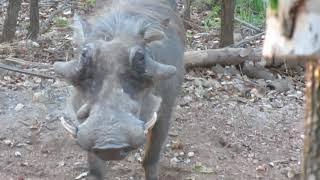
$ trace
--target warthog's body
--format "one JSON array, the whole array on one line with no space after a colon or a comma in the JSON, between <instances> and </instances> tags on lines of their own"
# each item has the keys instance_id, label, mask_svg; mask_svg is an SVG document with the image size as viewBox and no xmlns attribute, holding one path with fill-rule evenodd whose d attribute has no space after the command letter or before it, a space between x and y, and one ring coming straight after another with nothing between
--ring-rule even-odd
<instances>
[{"instance_id":1,"label":"warthog's body","mask_svg":"<svg viewBox=\"0 0 320 180\"><path fill-rule=\"evenodd\" d=\"M143 163L147 180L158 179L158 164L162 145L166 138L176 98L179 93L184 73L183 59L184 47L184 41L183 28L180 20L173 10L175 6L172 0L120 0L114 2L110 7L105 9L103 14L93 17L87 22L78 19L75 23L75 39L82 50L80 58L66 63L55 63L56 72L63 76L74 85L75 89L72 102L73 109L76 114L78 120L81 124L75 128L63 122L64 126L75 136L79 145L89 152L88 160L90 169L90 175L97 179L103 179L104 173L104 160L120 160L126 157L128 152L141 146L146 143L145 155ZM157 120L152 129L152 123Z\"/></svg>"}]
</instances>

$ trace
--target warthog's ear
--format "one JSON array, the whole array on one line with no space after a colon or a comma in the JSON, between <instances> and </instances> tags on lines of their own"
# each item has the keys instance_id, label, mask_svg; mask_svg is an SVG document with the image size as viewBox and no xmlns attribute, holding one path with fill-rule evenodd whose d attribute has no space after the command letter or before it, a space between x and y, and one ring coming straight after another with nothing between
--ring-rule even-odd
<instances>
[{"instance_id":1,"label":"warthog's ear","mask_svg":"<svg viewBox=\"0 0 320 180\"><path fill-rule=\"evenodd\" d=\"M168 18L160 22L161 26L156 26L152 24L147 27L143 33L143 37L145 44L147 44L151 42L156 41L162 40L165 36L164 32L163 31L169 24L170 23L170 19ZM162 29L161 27L162 25Z\"/></svg>"},{"instance_id":2,"label":"warthog's ear","mask_svg":"<svg viewBox=\"0 0 320 180\"><path fill-rule=\"evenodd\" d=\"M79 16L76 13L73 18L73 26L72 24L73 31L74 33L73 38L76 44L80 45L81 44L82 44L89 33L91 31L89 22L88 22L84 19L83 19Z\"/></svg>"}]
</instances>

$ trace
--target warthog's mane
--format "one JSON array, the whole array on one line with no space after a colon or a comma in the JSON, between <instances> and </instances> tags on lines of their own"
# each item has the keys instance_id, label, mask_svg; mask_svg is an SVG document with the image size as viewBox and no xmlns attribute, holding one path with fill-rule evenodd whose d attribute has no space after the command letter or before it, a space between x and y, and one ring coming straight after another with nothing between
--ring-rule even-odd
<instances>
[{"instance_id":1,"label":"warthog's mane","mask_svg":"<svg viewBox=\"0 0 320 180\"><path fill-rule=\"evenodd\" d=\"M147 28L151 28L155 30L163 30L162 21L169 18L170 22L169 26L175 29L181 38L182 41L184 41L184 37L183 32L184 32L183 25L180 20L178 16L166 1L168 0L117 0L109 4L107 2L107 7L103 8L92 17L88 20L94 25L88 38L92 39L96 39L111 40L117 37L123 38L127 40L133 40L125 38L132 38L136 37Z\"/></svg>"}]
</instances>

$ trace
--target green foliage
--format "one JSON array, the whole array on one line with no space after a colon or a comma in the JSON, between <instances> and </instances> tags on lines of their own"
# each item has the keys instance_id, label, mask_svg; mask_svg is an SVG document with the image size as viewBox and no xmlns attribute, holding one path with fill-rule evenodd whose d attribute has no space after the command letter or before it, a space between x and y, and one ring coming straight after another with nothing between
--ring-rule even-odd
<instances>
[{"instance_id":1,"label":"green foliage","mask_svg":"<svg viewBox=\"0 0 320 180\"><path fill-rule=\"evenodd\" d=\"M91 6L95 5L96 1L97 0L85 0L86 4L90 6Z\"/></svg>"},{"instance_id":2,"label":"green foliage","mask_svg":"<svg viewBox=\"0 0 320 180\"><path fill-rule=\"evenodd\" d=\"M69 20L68 22L67 18L63 17L57 17L54 19L54 23L56 27L65 28L69 26Z\"/></svg>"},{"instance_id":3,"label":"green foliage","mask_svg":"<svg viewBox=\"0 0 320 180\"><path fill-rule=\"evenodd\" d=\"M216 3L217 5L216 1L218 0L193 0L192 3L193 6L197 7L197 9L202 10L207 10L212 8L210 7L213 7Z\"/></svg>"},{"instance_id":4,"label":"green foliage","mask_svg":"<svg viewBox=\"0 0 320 180\"><path fill-rule=\"evenodd\" d=\"M265 0L236 0L235 15L237 17L251 24L258 26L264 25L266 13L266 7ZM204 26L206 30L209 30L215 27L220 27L220 21L221 5L219 2L218 4L216 0L202 0L198 2L202 2L205 6L209 5L213 8L212 9L209 15L205 18L204 22ZM270 2L273 1L278 1L276 0L270 0ZM196 5L197 9L198 8L200 7Z\"/></svg>"},{"instance_id":5,"label":"green foliage","mask_svg":"<svg viewBox=\"0 0 320 180\"><path fill-rule=\"evenodd\" d=\"M213 28L214 27L219 27L220 25L220 20L221 6L213 6L213 7L210 13L206 19L204 21L204 26L207 31Z\"/></svg>"},{"instance_id":6,"label":"green foliage","mask_svg":"<svg viewBox=\"0 0 320 180\"><path fill-rule=\"evenodd\" d=\"M251 24L259 26L263 25L265 20L266 13L266 5L264 0L236 0L235 15L236 16L245 21Z\"/></svg>"},{"instance_id":7,"label":"green foliage","mask_svg":"<svg viewBox=\"0 0 320 180\"><path fill-rule=\"evenodd\" d=\"M269 0L269 4L272 10L277 11L278 7L278 3L279 5L278 0Z\"/></svg>"}]
</instances>

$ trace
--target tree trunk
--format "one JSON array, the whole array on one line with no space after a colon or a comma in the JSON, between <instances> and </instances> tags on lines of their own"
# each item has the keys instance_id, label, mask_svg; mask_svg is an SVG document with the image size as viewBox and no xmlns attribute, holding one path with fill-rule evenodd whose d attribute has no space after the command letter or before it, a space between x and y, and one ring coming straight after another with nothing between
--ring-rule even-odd
<instances>
[{"instance_id":1,"label":"tree trunk","mask_svg":"<svg viewBox=\"0 0 320 180\"><path fill-rule=\"evenodd\" d=\"M191 7L191 0L185 0L185 8L183 13L184 19L189 20L190 19Z\"/></svg>"},{"instance_id":2,"label":"tree trunk","mask_svg":"<svg viewBox=\"0 0 320 180\"><path fill-rule=\"evenodd\" d=\"M233 44L233 40L234 22L234 16L235 0L222 0L221 7L221 28L220 37L221 41L220 43L220 47L224 47Z\"/></svg>"},{"instance_id":3,"label":"tree trunk","mask_svg":"<svg viewBox=\"0 0 320 180\"><path fill-rule=\"evenodd\" d=\"M303 170L305 179L320 179L320 173L319 169L320 165L319 156L320 158L320 143L319 139L320 135L320 86L319 82L320 78L320 64L318 60L313 62L309 62L307 66L306 79L308 83L306 83L306 108L305 129L304 152L304 168Z\"/></svg>"},{"instance_id":4,"label":"tree trunk","mask_svg":"<svg viewBox=\"0 0 320 180\"><path fill-rule=\"evenodd\" d=\"M30 39L35 40L37 39L39 31L39 4L38 0L31 0L30 3L30 21L29 36Z\"/></svg>"},{"instance_id":5,"label":"tree trunk","mask_svg":"<svg viewBox=\"0 0 320 180\"><path fill-rule=\"evenodd\" d=\"M1 42L8 41L12 40L15 36L17 21L18 15L21 8L21 5L22 1L20 0L9 0L9 4L7 10L7 15L5 19L3 27L3 31L2 35Z\"/></svg>"}]
</instances>

